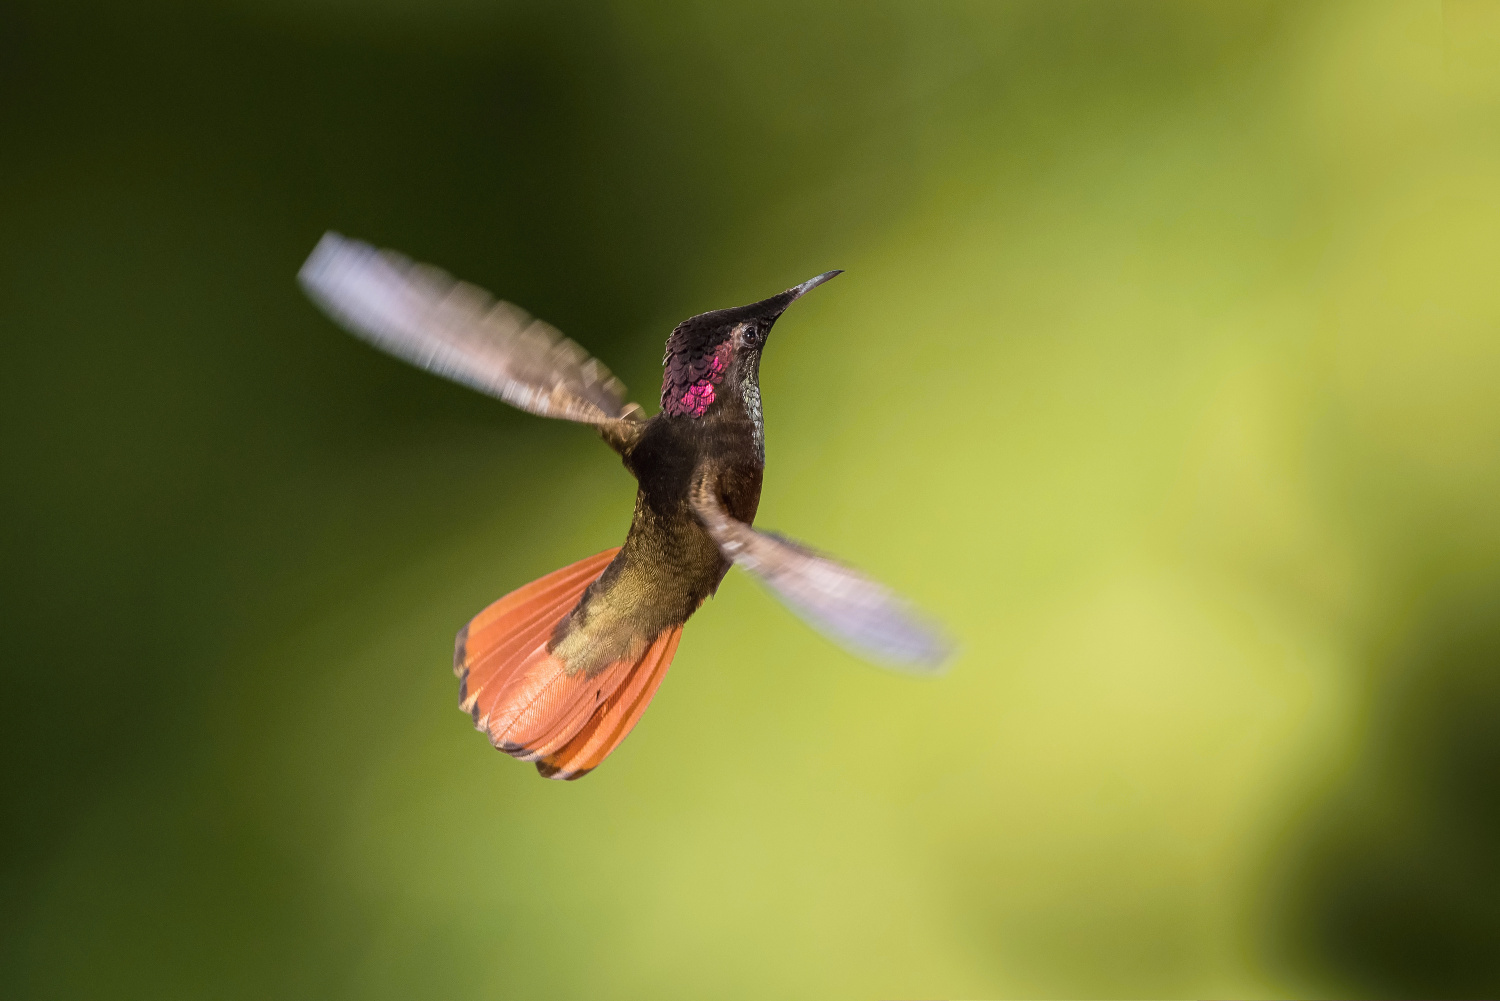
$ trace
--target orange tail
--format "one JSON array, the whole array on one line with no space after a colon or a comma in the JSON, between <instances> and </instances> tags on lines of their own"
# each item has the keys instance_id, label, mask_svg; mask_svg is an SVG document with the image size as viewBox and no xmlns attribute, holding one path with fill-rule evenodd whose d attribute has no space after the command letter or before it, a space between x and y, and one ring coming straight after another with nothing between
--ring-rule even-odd
<instances>
[{"instance_id":1,"label":"orange tail","mask_svg":"<svg viewBox=\"0 0 1500 1001\"><path fill-rule=\"evenodd\" d=\"M618 551L616 547L542 577L493 603L461 630L456 639L454 669L460 680L460 705L497 748L523 760L534 760L543 776L565 780L577 779L601 763L624 739L644 711L670 664L683 628L679 625L662 632L637 659L616 661L589 678L581 672L569 673L565 665L546 651L556 625L574 608L588 585L599 577Z\"/></svg>"}]
</instances>

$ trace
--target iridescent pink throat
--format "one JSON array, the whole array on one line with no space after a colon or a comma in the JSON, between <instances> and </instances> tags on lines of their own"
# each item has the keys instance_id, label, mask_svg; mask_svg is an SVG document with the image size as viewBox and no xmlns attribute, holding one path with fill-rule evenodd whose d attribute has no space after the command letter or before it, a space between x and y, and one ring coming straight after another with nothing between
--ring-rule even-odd
<instances>
[{"instance_id":1,"label":"iridescent pink throat","mask_svg":"<svg viewBox=\"0 0 1500 1001\"><path fill-rule=\"evenodd\" d=\"M722 383L732 349L732 343L726 340L716 348L713 355L708 359L704 377L692 383L677 400L663 401L669 412L696 418L704 415L716 398L716 387Z\"/></svg>"}]
</instances>

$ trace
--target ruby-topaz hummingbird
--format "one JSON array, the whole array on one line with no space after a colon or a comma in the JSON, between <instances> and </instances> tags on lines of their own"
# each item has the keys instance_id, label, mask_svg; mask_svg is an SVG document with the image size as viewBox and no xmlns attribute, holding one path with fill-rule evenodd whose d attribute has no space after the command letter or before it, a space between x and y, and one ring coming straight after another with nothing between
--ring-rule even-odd
<instances>
[{"instance_id":1,"label":"ruby-topaz hummingbird","mask_svg":"<svg viewBox=\"0 0 1500 1001\"><path fill-rule=\"evenodd\" d=\"M673 658L685 622L715 590L733 563L750 571L796 614L845 647L887 665L928 673L939 669L949 649L938 631L885 588L849 568L788 539L754 529L765 463L759 365L770 329L799 297L842 272L832 270L754 304L702 313L677 325L666 342L660 412L648 419L604 366L548 325L475 287L395 253L328 232L300 270L299 281L312 300L349 331L396 356L536 414L593 424L639 483L633 519L623 546L589 557L517 589L484 609L457 633L454 657L461 707L499 750L535 764L544 777L575 780L599 765L627 735L647 706Z\"/></svg>"}]
</instances>

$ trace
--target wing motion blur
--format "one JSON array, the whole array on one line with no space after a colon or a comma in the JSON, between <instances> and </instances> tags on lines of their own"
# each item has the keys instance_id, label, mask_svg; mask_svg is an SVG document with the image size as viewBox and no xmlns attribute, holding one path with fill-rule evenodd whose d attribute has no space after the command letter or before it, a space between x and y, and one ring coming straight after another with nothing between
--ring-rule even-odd
<instances>
[{"instance_id":1,"label":"wing motion blur","mask_svg":"<svg viewBox=\"0 0 1500 1001\"><path fill-rule=\"evenodd\" d=\"M394 356L539 415L601 425L635 417L641 408L624 402L625 387L599 362L548 324L439 269L330 231L324 235L300 270L299 280L309 297L349 331Z\"/></svg>"},{"instance_id":2,"label":"wing motion blur","mask_svg":"<svg viewBox=\"0 0 1500 1001\"><path fill-rule=\"evenodd\" d=\"M761 532L726 514L706 475L700 475L693 485L691 507L725 557L755 574L785 605L819 631L859 655L893 668L926 674L939 672L950 651L949 643L909 605L880 584L839 563L780 536Z\"/></svg>"}]
</instances>

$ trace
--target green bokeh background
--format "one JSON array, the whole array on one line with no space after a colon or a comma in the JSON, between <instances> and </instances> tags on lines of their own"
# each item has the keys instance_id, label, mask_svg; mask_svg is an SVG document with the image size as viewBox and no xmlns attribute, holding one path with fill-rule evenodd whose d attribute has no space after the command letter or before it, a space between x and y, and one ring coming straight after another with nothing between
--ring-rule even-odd
<instances>
[{"instance_id":1,"label":"green bokeh background","mask_svg":"<svg viewBox=\"0 0 1500 1001\"><path fill-rule=\"evenodd\" d=\"M1487 0L1318 3L504 3L493 0L5 1L0 7L0 582L4 843L0 858L0 996L20 998L366 998L1496 995L1500 981L1500 16ZM455 708L452 633L492 598L623 537L634 484L586 430L525 415L383 357L336 330L301 297L292 275L325 227L403 249L510 297L582 341L653 405L662 339L683 316L759 298L830 267L848 269L778 324L763 365L769 468L759 522L844 556L941 614L962 646L950 676L930 682L872 671L812 633L737 572L689 626L670 676L636 732L596 775L565 786L493 752Z\"/></svg>"}]
</instances>

